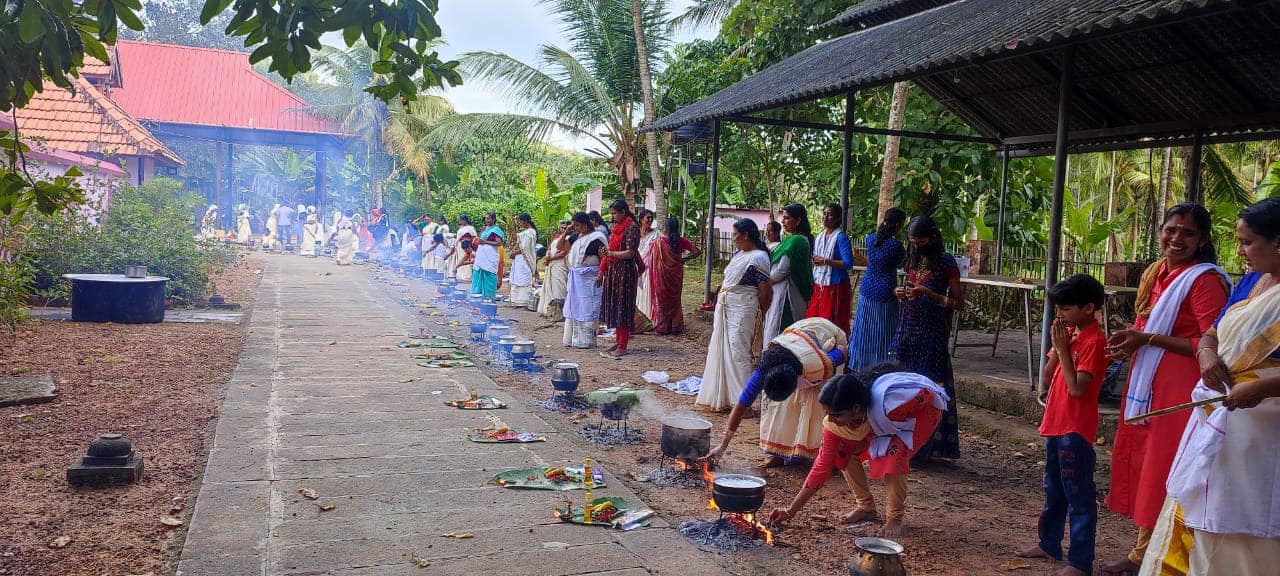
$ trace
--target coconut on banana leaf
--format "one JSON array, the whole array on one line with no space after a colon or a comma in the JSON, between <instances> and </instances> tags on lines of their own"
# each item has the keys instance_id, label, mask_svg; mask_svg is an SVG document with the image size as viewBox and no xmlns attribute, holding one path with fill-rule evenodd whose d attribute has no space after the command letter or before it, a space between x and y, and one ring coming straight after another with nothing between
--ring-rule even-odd
<instances>
[{"instance_id":1,"label":"coconut on banana leaf","mask_svg":"<svg viewBox=\"0 0 1280 576\"><path fill-rule=\"evenodd\" d=\"M635 389L623 386L613 386L595 390L587 394L586 399L588 403L594 406L612 406L624 409L634 407L640 403L640 398L639 391Z\"/></svg>"}]
</instances>

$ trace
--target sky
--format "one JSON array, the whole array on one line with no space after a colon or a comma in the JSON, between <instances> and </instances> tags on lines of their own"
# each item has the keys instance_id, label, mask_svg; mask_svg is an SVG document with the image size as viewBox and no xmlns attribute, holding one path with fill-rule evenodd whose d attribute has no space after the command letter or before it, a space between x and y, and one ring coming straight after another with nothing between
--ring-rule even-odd
<instances>
[{"instance_id":1,"label":"sky","mask_svg":"<svg viewBox=\"0 0 1280 576\"><path fill-rule=\"evenodd\" d=\"M481 50L503 52L527 63L536 63L536 53L540 45L547 44L568 48L568 44L560 30L560 25L546 7L540 6L537 0L441 0L437 20L444 33L446 45L441 48L441 57L447 61L462 53ZM492 88L477 81L473 81L444 91L457 111L464 113L493 112L518 112ZM678 42L691 40L696 37L709 38L715 35L716 30L707 28L693 32L683 31L674 39ZM577 142L566 134L560 134L552 137L552 143L562 147L578 149L587 142ZM674 14L684 11L694 0L668 0L668 9Z\"/></svg>"}]
</instances>

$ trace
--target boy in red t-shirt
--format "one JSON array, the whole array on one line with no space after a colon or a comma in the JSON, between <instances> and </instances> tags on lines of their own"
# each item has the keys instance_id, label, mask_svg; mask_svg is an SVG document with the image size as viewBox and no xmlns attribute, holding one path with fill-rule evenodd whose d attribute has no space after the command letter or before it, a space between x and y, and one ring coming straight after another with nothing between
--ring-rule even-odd
<instances>
[{"instance_id":1,"label":"boy in red t-shirt","mask_svg":"<svg viewBox=\"0 0 1280 576\"><path fill-rule=\"evenodd\" d=\"M1106 340L1095 317L1105 298L1104 288L1097 280L1085 273L1071 277L1053 286L1048 294L1057 316L1051 328L1052 351L1041 375L1041 382L1050 382L1044 415L1039 431L1045 439L1046 453L1044 484L1046 500L1038 522L1039 545L1017 553L1018 557L1062 559L1062 542L1065 521L1070 517L1070 529L1067 565L1055 573L1060 576L1085 576L1093 573L1097 516L1096 488L1094 477L1096 457L1093 445L1098 425L1098 396L1107 365L1105 352Z\"/></svg>"}]
</instances>

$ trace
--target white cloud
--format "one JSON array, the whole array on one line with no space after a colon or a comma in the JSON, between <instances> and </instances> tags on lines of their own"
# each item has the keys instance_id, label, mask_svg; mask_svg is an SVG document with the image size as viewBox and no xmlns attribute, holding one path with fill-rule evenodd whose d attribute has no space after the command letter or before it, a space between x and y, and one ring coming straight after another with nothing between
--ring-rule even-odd
<instances>
[{"instance_id":1,"label":"white cloud","mask_svg":"<svg viewBox=\"0 0 1280 576\"><path fill-rule=\"evenodd\" d=\"M538 47L547 44L568 48L568 43L561 31L559 22L536 0L443 0L436 18L444 33L446 45L441 48L441 56L447 60L469 51L495 51L505 53L527 63L536 63ZM477 81L470 81L461 86L445 89L444 94L461 113L520 112L492 88ZM590 145L586 139L577 138L561 133L550 138L551 143L564 147L578 149ZM694 34L683 32L677 36L676 41L687 41L695 37L707 38L715 35L715 30L701 30ZM693 0L674 0L668 3L672 13L683 11Z\"/></svg>"}]
</instances>

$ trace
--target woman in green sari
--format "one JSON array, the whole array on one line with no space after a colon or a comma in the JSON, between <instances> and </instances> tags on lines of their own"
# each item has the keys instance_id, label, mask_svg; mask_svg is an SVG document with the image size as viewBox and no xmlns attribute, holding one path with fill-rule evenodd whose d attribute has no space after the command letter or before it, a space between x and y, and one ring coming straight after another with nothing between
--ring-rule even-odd
<instances>
[{"instance_id":1,"label":"woman in green sari","mask_svg":"<svg viewBox=\"0 0 1280 576\"><path fill-rule=\"evenodd\" d=\"M767 347L769 342L795 321L804 318L809 299L812 293L813 281L811 264L812 254L812 235L806 209L797 203L782 208L782 225L788 236L771 252L771 278L773 285L773 298L765 319L762 337L763 346Z\"/></svg>"}]
</instances>

